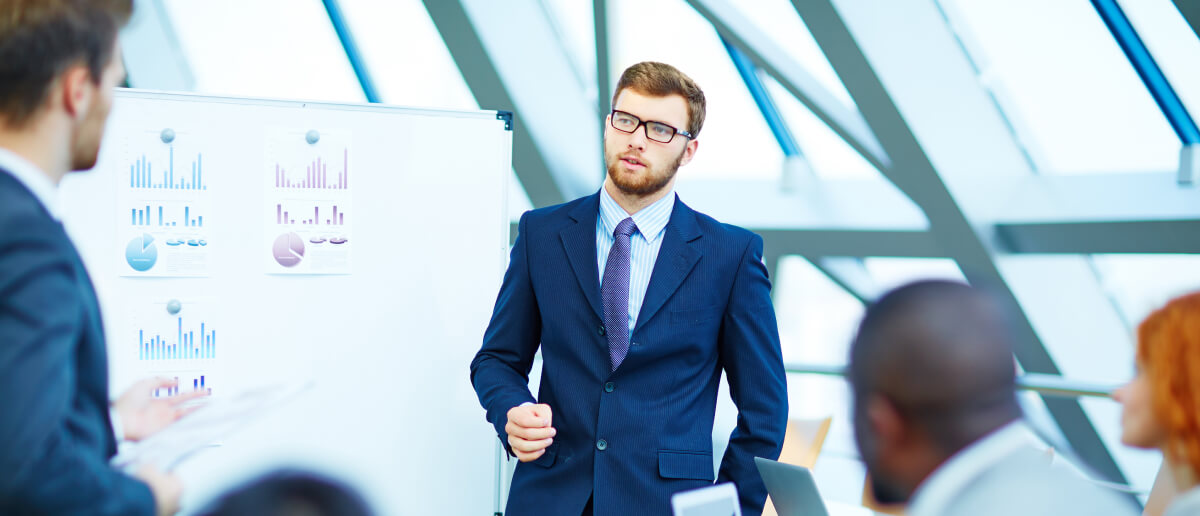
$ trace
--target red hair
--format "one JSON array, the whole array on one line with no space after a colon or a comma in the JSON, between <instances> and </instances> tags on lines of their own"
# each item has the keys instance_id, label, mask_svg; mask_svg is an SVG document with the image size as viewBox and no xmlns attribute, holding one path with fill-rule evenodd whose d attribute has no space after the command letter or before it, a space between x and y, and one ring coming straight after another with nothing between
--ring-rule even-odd
<instances>
[{"instance_id":1,"label":"red hair","mask_svg":"<svg viewBox=\"0 0 1200 516\"><path fill-rule=\"evenodd\" d=\"M1138 327L1137 358L1144 368L1150 386L1153 411L1166 430L1167 442L1164 451L1188 465L1194 475L1200 476L1200 292L1177 297L1151 314Z\"/></svg>"}]
</instances>

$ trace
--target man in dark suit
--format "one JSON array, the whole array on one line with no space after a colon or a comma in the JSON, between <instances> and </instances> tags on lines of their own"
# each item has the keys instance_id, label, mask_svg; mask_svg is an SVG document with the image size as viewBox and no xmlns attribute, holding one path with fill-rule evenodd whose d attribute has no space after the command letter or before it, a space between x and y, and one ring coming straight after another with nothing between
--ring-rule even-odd
<instances>
[{"instance_id":1,"label":"man in dark suit","mask_svg":"<svg viewBox=\"0 0 1200 516\"><path fill-rule=\"evenodd\" d=\"M118 439L139 440L167 426L186 412L179 404L189 396L153 400L151 391L171 384L158 378L137 383L110 406L105 343L98 305L88 274L58 219L55 186L67 172L92 168L95 164L114 89L124 79L116 33L131 13L131 0L5 0L0 3L0 401L0 514L76 514L121 515L168 514L176 512L181 489L178 479L147 465L134 478L111 468L107 460L114 455Z\"/></svg>"},{"instance_id":2,"label":"man in dark suit","mask_svg":"<svg viewBox=\"0 0 1200 516\"><path fill-rule=\"evenodd\" d=\"M519 459L508 500L507 515L669 514L672 493L713 484L712 430L719 380L723 369L740 414L715 480L736 484L745 514L759 514L767 494L754 466L754 456L778 458L787 418L786 382L760 236L722 223L689 208L672 193L676 170L694 157L705 112L704 94L690 78L667 64L644 62L628 68L619 80L605 128L606 181L598 194L524 214L483 345L471 365L471 379L488 418L509 450ZM527 378L540 345L543 365L538 398L531 396Z\"/></svg>"}]
</instances>

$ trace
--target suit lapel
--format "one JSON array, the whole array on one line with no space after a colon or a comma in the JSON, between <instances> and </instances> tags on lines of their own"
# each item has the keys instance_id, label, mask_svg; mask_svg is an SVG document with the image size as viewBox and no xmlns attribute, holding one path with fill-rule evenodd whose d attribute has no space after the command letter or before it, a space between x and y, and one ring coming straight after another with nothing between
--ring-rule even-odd
<instances>
[{"instance_id":1,"label":"suit lapel","mask_svg":"<svg viewBox=\"0 0 1200 516\"><path fill-rule=\"evenodd\" d=\"M703 255L694 242L702 236L697 223L695 212L676 198L671 217L664 233L664 239L653 269L645 297L634 329L635 333L662 308L665 303L676 291Z\"/></svg>"},{"instance_id":2,"label":"suit lapel","mask_svg":"<svg viewBox=\"0 0 1200 516\"><path fill-rule=\"evenodd\" d=\"M598 317L603 320L600 296L599 274L597 260L596 237L596 228L599 206L599 193L586 198L567 214L576 222L560 231L560 237L572 268L588 302Z\"/></svg>"}]
</instances>

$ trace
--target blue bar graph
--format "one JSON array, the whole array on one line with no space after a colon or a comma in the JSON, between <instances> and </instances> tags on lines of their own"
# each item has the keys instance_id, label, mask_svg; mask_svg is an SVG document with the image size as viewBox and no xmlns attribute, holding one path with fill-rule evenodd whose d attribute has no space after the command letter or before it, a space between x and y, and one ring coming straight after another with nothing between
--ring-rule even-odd
<instances>
[{"instance_id":1,"label":"blue bar graph","mask_svg":"<svg viewBox=\"0 0 1200 516\"><path fill-rule=\"evenodd\" d=\"M183 317L177 317L176 339L171 343L161 335L148 336L147 331L143 329L139 330L138 356L141 361L209 360L216 358L216 346L215 331L203 321L199 325L200 343L196 342L196 333L195 329L184 330Z\"/></svg>"},{"instance_id":2,"label":"blue bar graph","mask_svg":"<svg viewBox=\"0 0 1200 516\"><path fill-rule=\"evenodd\" d=\"M197 153L195 160L191 164L192 171L190 181L186 180L182 171L180 177L176 178L174 174L174 150L172 145L169 149L168 165L161 173L161 181L156 182L152 178L153 165L144 154L130 166L130 187L137 189L196 190L207 190L207 185L203 182L202 153Z\"/></svg>"},{"instance_id":3,"label":"blue bar graph","mask_svg":"<svg viewBox=\"0 0 1200 516\"><path fill-rule=\"evenodd\" d=\"M173 227L178 226L199 228L203 227L203 216L195 214L194 210L189 206L183 206L182 217L180 220L168 220L173 217L164 211L164 206L161 205L157 206L146 205L140 209L138 208L131 208L131 225L145 227ZM157 208L157 221L152 216L152 208ZM178 211L176 211L174 216L178 216Z\"/></svg>"},{"instance_id":4,"label":"blue bar graph","mask_svg":"<svg viewBox=\"0 0 1200 516\"><path fill-rule=\"evenodd\" d=\"M174 386L165 388L157 389L153 392L153 397L158 398L180 395L179 394L198 390L211 394L212 392L211 382L207 381L205 374L193 373L186 373L181 375L176 374L172 374L175 384Z\"/></svg>"}]
</instances>

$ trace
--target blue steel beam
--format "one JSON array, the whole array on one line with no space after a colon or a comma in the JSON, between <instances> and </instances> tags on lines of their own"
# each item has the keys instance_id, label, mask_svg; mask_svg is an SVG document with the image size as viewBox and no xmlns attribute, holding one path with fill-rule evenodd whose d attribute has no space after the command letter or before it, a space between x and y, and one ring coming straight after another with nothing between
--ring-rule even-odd
<instances>
[{"instance_id":1,"label":"blue steel beam","mask_svg":"<svg viewBox=\"0 0 1200 516\"><path fill-rule=\"evenodd\" d=\"M1200 130L1188 112L1120 7L1115 0L1092 0L1093 5L1158 105L1174 130L1184 145L1200 144Z\"/></svg>"},{"instance_id":2,"label":"blue steel beam","mask_svg":"<svg viewBox=\"0 0 1200 516\"><path fill-rule=\"evenodd\" d=\"M783 152L788 157L801 156L800 150L781 115L765 88L757 72L757 68L745 54L721 35L721 41L728 53L762 115L765 119Z\"/></svg>"},{"instance_id":3,"label":"blue steel beam","mask_svg":"<svg viewBox=\"0 0 1200 516\"><path fill-rule=\"evenodd\" d=\"M341 43L345 53L355 73L366 98L368 102L375 103L381 102L379 95L370 76L365 62L354 40L349 27L336 0L323 0L323 4L333 27Z\"/></svg>"}]
</instances>

